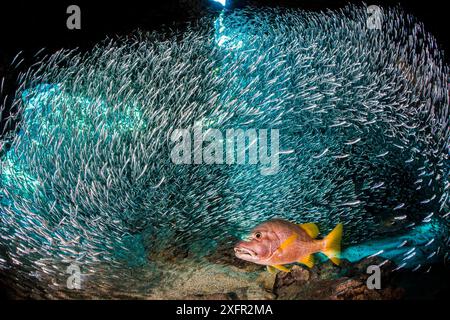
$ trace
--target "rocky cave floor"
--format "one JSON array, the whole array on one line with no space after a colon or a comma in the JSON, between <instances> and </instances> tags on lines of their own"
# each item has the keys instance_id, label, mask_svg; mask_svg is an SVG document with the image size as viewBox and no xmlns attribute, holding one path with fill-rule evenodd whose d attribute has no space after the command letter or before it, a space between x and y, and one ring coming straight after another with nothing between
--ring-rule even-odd
<instances>
[{"instance_id":1,"label":"rocky cave floor","mask_svg":"<svg viewBox=\"0 0 450 320\"><path fill-rule=\"evenodd\" d=\"M342 260L340 265L336 266L329 260L322 263L316 263L314 267L310 269L301 265L295 265L291 267L291 272L287 273L279 271L275 274L268 273L264 267L243 261L235 258L232 250L218 250L215 254L209 257L210 261L231 265L242 270L249 272L259 271L258 281L268 294L264 297L254 297L246 295L241 292L231 292L224 294L200 295L189 297L195 299L246 299L259 298L289 300L388 300L411 299L444 299L450 297L450 266L440 265L433 265L429 272L421 271L399 270L395 271L396 265L389 261L383 263L385 259L374 257L364 259L356 263L351 263L346 260ZM381 265L381 289L368 289L367 282L371 274L367 274L367 268L372 265Z\"/></svg>"},{"instance_id":2,"label":"rocky cave floor","mask_svg":"<svg viewBox=\"0 0 450 320\"><path fill-rule=\"evenodd\" d=\"M162 261L162 269L168 270L172 268L172 273L178 275L169 281L161 280L157 286L145 285L146 279L150 279L154 274L139 272L139 278L135 283L142 283L142 287L130 289L129 284L118 287L105 287L101 290L88 284L81 290L68 290L62 285L60 291L50 293L43 287L37 284L36 289L26 291L20 290L5 279L11 278L0 271L0 298L13 299L167 299L212 300L323 300L391 300L414 299L445 299L450 297L450 267L443 265L434 265L429 272L422 271L394 270L396 266L389 261L381 266L381 289L368 289L367 280L370 275L367 271L367 266L380 264L385 260L377 257L367 258L354 264L342 259L340 266L335 266L331 261L319 262L311 269L298 265L292 266L289 273L282 272L270 273L262 266L235 258L232 248L226 247L219 248L214 253L206 257L201 264L183 263L190 260L189 255L178 251L166 251L163 256L148 258L154 261Z\"/></svg>"}]
</instances>

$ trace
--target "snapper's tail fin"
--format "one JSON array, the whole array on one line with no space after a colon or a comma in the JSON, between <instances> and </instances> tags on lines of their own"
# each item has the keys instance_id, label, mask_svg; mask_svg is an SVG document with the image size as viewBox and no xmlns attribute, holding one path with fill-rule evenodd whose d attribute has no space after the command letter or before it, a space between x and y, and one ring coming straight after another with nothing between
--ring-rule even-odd
<instances>
[{"instance_id":1,"label":"snapper's tail fin","mask_svg":"<svg viewBox=\"0 0 450 320\"><path fill-rule=\"evenodd\" d=\"M343 225L344 224L340 223L324 238L324 248L322 251L334 264L338 265L340 264L341 242L343 231Z\"/></svg>"}]
</instances>

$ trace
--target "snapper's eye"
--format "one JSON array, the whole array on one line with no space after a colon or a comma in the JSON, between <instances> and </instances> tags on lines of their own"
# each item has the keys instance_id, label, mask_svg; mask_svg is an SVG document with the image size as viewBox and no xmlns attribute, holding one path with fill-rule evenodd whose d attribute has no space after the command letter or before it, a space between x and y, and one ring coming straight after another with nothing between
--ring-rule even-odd
<instances>
[{"instance_id":1,"label":"snapper's eye","mask_svg":"<svg viewBox=\"0 0 450 320\"><path fill-rule=\"evenodd\" d=\"M260 239L262 236L261 232L256 232L255 234L255 238L258 239Z\"/></svg>"}]
</instances>

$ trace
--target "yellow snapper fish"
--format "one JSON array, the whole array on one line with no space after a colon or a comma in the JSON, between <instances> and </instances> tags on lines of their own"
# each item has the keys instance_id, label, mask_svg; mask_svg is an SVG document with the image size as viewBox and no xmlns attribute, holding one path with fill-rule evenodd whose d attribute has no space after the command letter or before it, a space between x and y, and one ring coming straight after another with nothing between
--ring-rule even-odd
<instances>
[{"instance_id":1,"label":"yellow snapper fish","mask_svg":"<svg viewBox=\"0 0 450 320\"><path fill-rule=\"evenodd\" d=\"M234 249L237 258L262 265L266 265L269 271L273 272L277 269L288 273L290 270L284 266L285 264L300 263L311 269L314 265L314 254L319 252L325 254L334 264L339 265L340 261L341 241L343 230L343 226L340 222L324 239L316 239L319 233L317 225L313 223L296 224L280 219L273 219L259 225L253 229L248 240L239 242Z\"/></svg>"}]
</instances>

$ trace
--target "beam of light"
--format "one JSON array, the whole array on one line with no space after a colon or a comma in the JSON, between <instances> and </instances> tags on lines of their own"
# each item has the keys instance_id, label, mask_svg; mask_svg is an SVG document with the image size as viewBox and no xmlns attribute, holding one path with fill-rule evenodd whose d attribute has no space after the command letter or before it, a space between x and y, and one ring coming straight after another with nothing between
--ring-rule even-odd
<instances>
[{"instance_id":1,"label":"beam of light","mask_svg":"<svg viewBox=\"0 0 450 320\"><path fill-rule=\"evenodd\" d=\"M238 38L243 36L238 33L233 34L233 30L226 28L223 22L224 16L223 11L215 21L215 43L220 47L230 49L240 49L243 45L243 41Z\"/></svg>"},{"instance_id":2,"label":"beam of light","mask_svg":"<svg viewBox=\"0 0 450 320\"><path fill-rule=\"evenodd\" d=\"M211 1L219 3L223 6L227 5L226 4L226 0L213 0Z\"/></svg>"}]
</instances>

